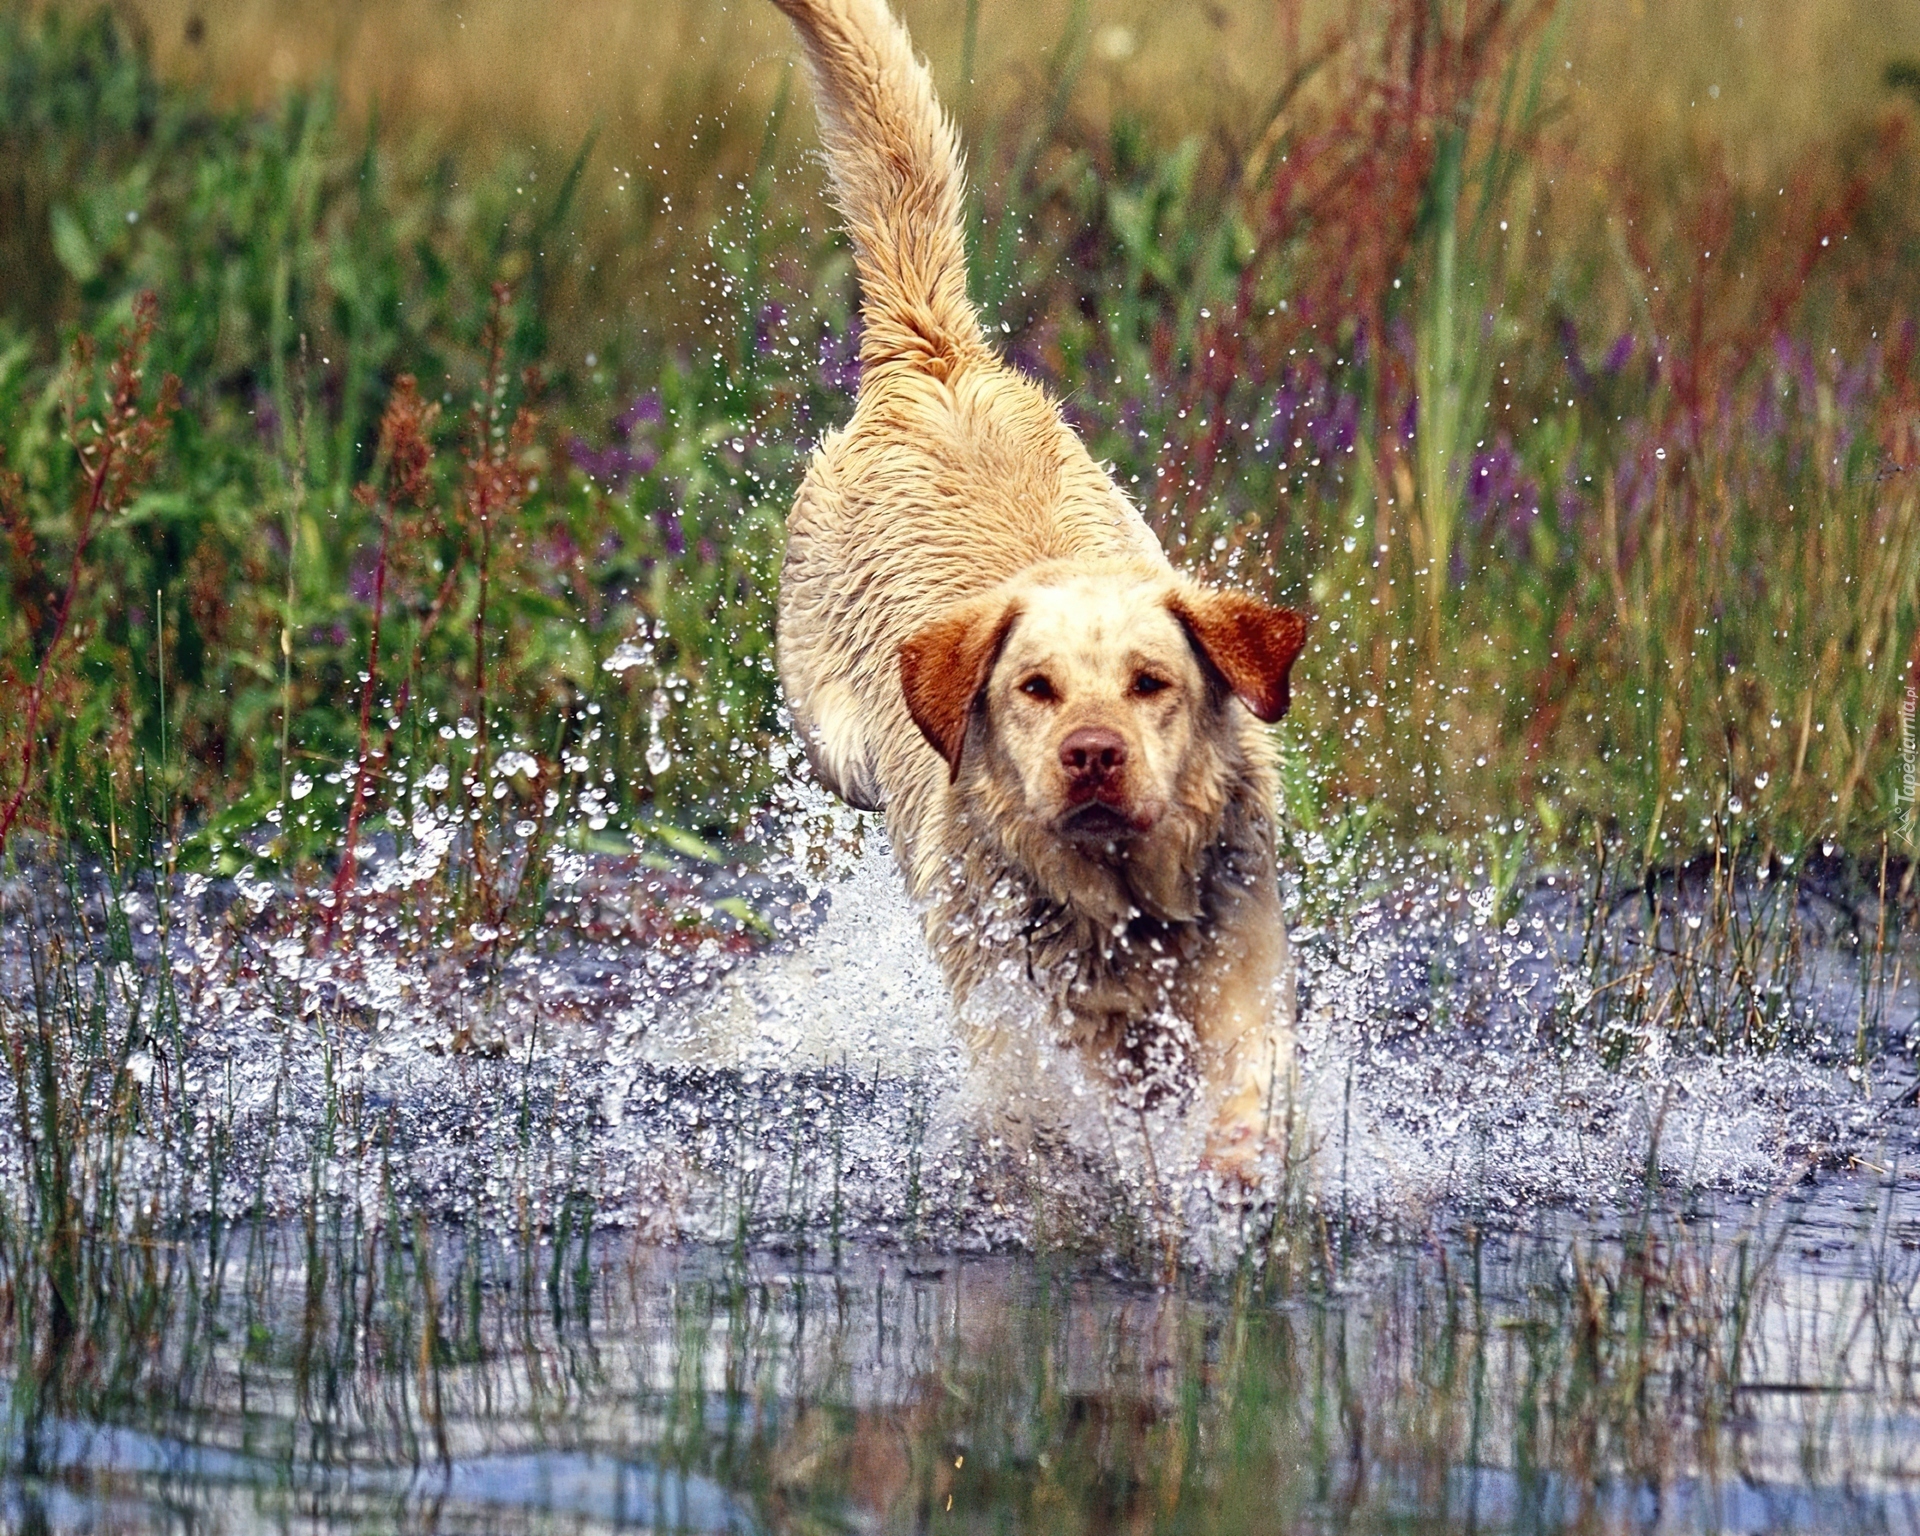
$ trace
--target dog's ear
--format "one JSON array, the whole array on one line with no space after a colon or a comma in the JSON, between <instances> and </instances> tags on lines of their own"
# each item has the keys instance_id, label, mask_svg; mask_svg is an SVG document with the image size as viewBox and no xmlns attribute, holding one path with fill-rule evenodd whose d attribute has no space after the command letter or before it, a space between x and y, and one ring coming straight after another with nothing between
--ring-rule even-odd
<instances>
[{"instance_id":1,"label":"dog's ear","mask_svg":"<svg viewBox=\"0 0 1920 1536\"><path fill-rule=\"evenodd\" d=\"M1002 596L992 596L963 603L925 627L900 647L900 676L909 713L929 743L950 766L950 782L957 779L970 716L1018 611Z\"/></svg>"},{"instance_id":2,"label":"dog's ear","mask_svg":"<svg viewBox=\"0 0 1920 1536\"><path fill-rule=\"evenodd\" d=\"M1306 639L1307 621L1299 612L1266 604L1245 594L1228 590L1200 589L1178 593L1169 604L1198 651L1224 679L1228 687L1260 720L1270 723L1283 718L1290 704L1289 672Z\"/></svg>"}]
</instances>

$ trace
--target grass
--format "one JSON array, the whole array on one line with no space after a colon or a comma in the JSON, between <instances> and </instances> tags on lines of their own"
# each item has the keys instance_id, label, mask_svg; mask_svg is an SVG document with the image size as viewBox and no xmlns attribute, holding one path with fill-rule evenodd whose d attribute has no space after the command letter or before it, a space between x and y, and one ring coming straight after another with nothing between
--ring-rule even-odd
<instances>
[{"instance_id":1,"label":"grass","mask_svg":"<svg viewBox=\"0 0 1920 1536\"><path fill-rule=\"evenodd\" d=\"M1838 122L1796 144L1772 199L1696 134L1620 174L1563 127L1582 100L1552 67L1571 48L1598 71L1604 25L1491 2L1444 18L1405 9L1372 24L1304 15L1276 58L1294 60L1250 140L1176 139L1119 100L1089 116L1100 38L1071 16L1025 88L997 75L982 130L978 280L1015 360L1049 379L1188 564L1311 606L1319 618L1291 731L1314 753L1321 794L1380 807L1398 835L1525 815L1543 851L1617 838L1648 868L1685 860L1724 817L1760 858L1831 835L1864 852L1903 815L1897 722L1916 637L1910 345L1901 317L1912 241L1903 97L1860 89ZM403 130L353 127L326 86L240 110L170 81L121 22L61 11L11 13L8 126L18 272L2 367L15 614L4 639L12 675L74 690L74 727L10 717L8 795L41 831L86 799L72 765L169 775L189 858L235 867L262 826L282 869L319 859L346 885L363 824L407 816L389 752L431 775L438 732L472 721L482 777L505 750L539 765L518 805L569 778L617 820L738 839L766 798L777 709L768 650L779 519L810 437L845 410L850 300L845 248L813 219L794 155L806 118L783 84L750 152L726 137L730 198L684 218L589 126L551 157L512 155L477 179ZM112 347L140 293L153 293L149 371L186 381L178 416L143 452L144 485L91 525L62 402L90 387L85 361L57 362L52 343L77 332ZM204 19L209 84L266 45L265 10ZM599 242L616 237L663 262L671 301L648 279L597 275ZM381 421L414 410L419 459L397 510ZM82 598L49 648L32 615L76 573ZM654 320L607 334L581 312L615 314L618 281ZM486 471L474 435L519 421L510 456ZM512 471L512 505L491 507L488 477ZM674 113L693 86L676 78L653 110ZM628 214L603 203L608 178L634 195Z\"/></svg>"}]
</instances>

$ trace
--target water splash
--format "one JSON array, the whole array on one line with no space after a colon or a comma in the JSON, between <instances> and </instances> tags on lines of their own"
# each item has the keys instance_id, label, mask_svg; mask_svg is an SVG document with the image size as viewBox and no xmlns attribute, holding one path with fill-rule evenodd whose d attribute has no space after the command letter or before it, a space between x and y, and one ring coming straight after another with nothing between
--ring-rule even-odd
<instances>
[{"instance_id":1,"label":"water splash","mask_svg":"<svg viewBox=\"0 0 1920 1536\"><path fill-rule=\"evenodd\" d=\"M1069 1207L1096 1245L1120 1223L1177 1223L1206 1250L1242 1216L1179 1182L1194 1130L1169 1110L1145 1121L1113 1114L1096 1086L1063 1073L1061 1093L1080 1107L1067 1148L996 1143L989 1113L1005 1084L970 1066L939 978L876 824L798 784L761 831L776 853L758 872L554 848L555 905L575 912L488 963L404 915L406 901L455 854L451 834L370 855L362 871L353 941L327 947L285 916L287 892L263 878L182 886L163 936L151 892L134 894L135 957L107 987L116 1009L148 1004L162 958L183 1006L182 1087L233 1149L222 1209L298 1213L318 1189L372 1212L382 1200L507 1230L523 1211L591 1198L598 1223L693 1239L783 1232L977 1246L1031 1239L1038 1196L1056 1225ZM1321 921L1298 923L1300 1075L1286 1197L1363 1220L1421 1219L1441 1206L1490 1214L1609 1198L1643 1184L1757 1194L1818 1165L1879 1164L1916 1140L1905 1052L1917 1010L1912 966L1878 996L1871 1052L1851 1051L1872 985L1831 913L1794 912L1793 974L1745 976L1725 1005L1771 1008L1792 1027L1783 1049L1702 1049L1664 1020L1661 988L1687 981L1596 963L1596 951L1673 953L1698 915L1674 905L1652 921L1547 878L1513 896L1412 863L1390 894L1321 905ZM1590 1022L1624 980L1648 993L1637 1024ZM0 1145L0 1176L20 1173L24 1151ZM17 941L4 965L24 976Z\"/></svg>"}]
</instances>

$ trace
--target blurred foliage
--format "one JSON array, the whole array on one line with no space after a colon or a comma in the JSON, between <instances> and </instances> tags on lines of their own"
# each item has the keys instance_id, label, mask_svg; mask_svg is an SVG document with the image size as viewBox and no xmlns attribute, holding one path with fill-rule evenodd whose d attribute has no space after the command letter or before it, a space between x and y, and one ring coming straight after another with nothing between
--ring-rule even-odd
<instances>
[{"instance_id":1,"label":"blurred foliage","mask_svg":"<svg viewBox=\"0 0 1920 1536\"><path fill-rule=\"evenodd\" d=\"M194 825L243 829L284 808L283 853L314 852L336 838L350 799L341 769L364 744L357 717L384 564L389 649L375 714L404 716L417 777L461 718L543 754L576 757L590 735L609 800L648 802L680 821L724 829L767 788L757 744L774 728L769 635L782 510L809 419L844 405L843 351L821 319L803 348L766 331L779 306L751 240L725 254L742 346L655 357L646 391L622 413L590 385L554 392L540 374L548 319L542 248L562 238L580 166L541 204L510 183L466 185L449 163L411 165L342 129L325 94L291 96L271 115L224 114L162 84L112 12L79 24L56 13L4 20L0 173L8 281L0 295L0 435L21 521L35 536L6 554L15 587L80 578L70 670L96 707L44 726L55 770L40 816L105 821L104 776L169 773L177 803ZM81 468L61 427L62 400L84 380L58 357L67 334L116 334L142 293L158 296L147 366L186 381L150 485L82 542L71 512ZM485 529L471 515L473 411L506 420L550 401L595 424L586 435L534 432L521 446L525 491ZM404 374L441 408L420 508L384 535L385 501L355 489L381 481L380 414ZM0 653L32 670L33 625L17 606L0 621ZM633 635L651 636L648 665L603 672L601 662ZM291 796L296 777L322 780L323 793ZM567 440L599 478L570 468ZM494 283L509 285L491 331Z\"/></svg>"},{"instance_id":2,"label":"blurred foliage","mask_svg":"<svg viewBox=\"0 0 1920 1536\"><path fill-rule=\"evenodd\" d=\"M1772 199L1743 187L1708 149L1659 167L1570 167L1545 134L1557 110L1552 11L1494 0L1438 9L1406 1L1306 37L1266 117L1240 135L1166 143L1124 112L1094 131L1069 111L1087 49L1077 13L1022 97L981 141L973 218L976 294L1013 363L1046 379L1188 567L1315 610L1287 735L1326 820L1424 835L1523 818L1543 845L1618 840L1648 865L1678 861L1718 826L1764 847L1835 834L1861 847L1904 815L1899 710L1916 658L1920 434L1913 313L1920 239L1903 65L1879 116L1839 124ZM783 517L813 440L846 414L856 377L850 263L778 153L803 127L784 94L721 225L683 233L678 269L706 318L697 334L655 334L638 314L602 357L580 348L579 288L558 281L594 145L480 174L340 122L326 91L289 93L269 112L225 111L162 79L116 14L8 13L0 28L0 438L14 539L0 555L15 593L74 583L78 598L53 670L69 707L32 728L7 713L0 794L38 761L27 824L95 836L136 775L203 853L337 859L348 823L408 837L424 803L446 815L505 781L498 829L564 786L588 836L637 824L738 837L785 770L770 638ZM81 538L65 401L86 382L68 343L125 334L140 293L156 296L146 373L180 378L180 402L140 489ZM383 418L410 387L419 405L417 485L399 498ZM17 678L42 666L44 639L19 601L0 614L0 657ZM509 436L514 494L490 508L480 488Z\"/></svg>"}]
</instances>

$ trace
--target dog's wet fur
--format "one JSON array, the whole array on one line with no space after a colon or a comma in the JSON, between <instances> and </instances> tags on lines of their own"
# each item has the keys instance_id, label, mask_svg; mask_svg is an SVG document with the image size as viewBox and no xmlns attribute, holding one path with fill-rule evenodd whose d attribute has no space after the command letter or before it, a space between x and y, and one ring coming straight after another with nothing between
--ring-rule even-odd
<instances>
[{"instance_id":1,"label":"dog's wet fur","mask_svg":"<svg viewBox=\"0 0 1920 1536\"><path fill-rule=\"evenodd\" d=\"M1016 1122L1035 1101L1025 1078L1055 1052L1075 1051L1120 1104L1192 1100L1213 1163L1244 1171L1267 1143L1291 1056L1292 980L1275 865L1276 774L1267 731L1288 707L1288 675L1307 631L1302 616L1177 574L1136 509L1062 421L1051 400L992 353L966 295L960 156L925 72L883 0L774 0L798 27L812 66L830 172L854 245L862 291L861 386L850 424L820 444L790 517L777 635L783 687L819 779L855 806L884 811L892 844L972 1039L978 1076Z\"/></svg>"}]
</instances>

